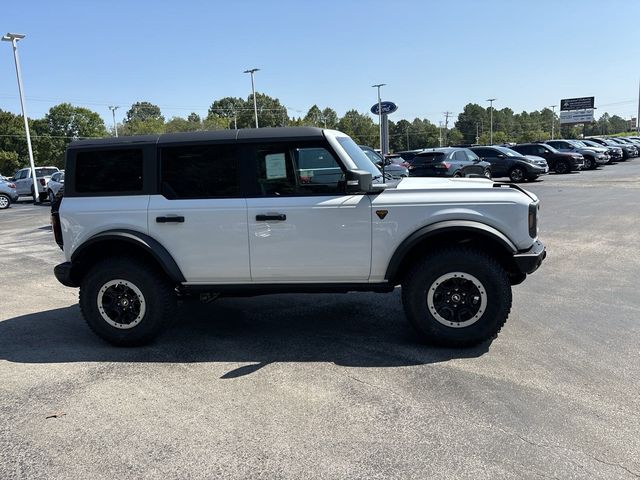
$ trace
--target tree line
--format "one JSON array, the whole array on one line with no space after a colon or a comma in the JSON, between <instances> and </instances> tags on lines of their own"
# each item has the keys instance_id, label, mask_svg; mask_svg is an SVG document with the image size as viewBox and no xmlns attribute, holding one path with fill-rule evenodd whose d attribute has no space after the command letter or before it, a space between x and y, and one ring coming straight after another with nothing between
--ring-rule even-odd
<instances>
[{"instance_id":1,"label":"tree line","mask_svg":"<svg viewBox=\"0 0 640 480\"><path fill-rule=\"evenodd\" d=\"M213 102L204 118L194 112L185 118L176 116L166 120L159 106L143 101L134 103L126 113L123 121L117 125L119 135L153 134L205 130L251 128L255 126L253 96L249 95L246 99L238 97L224 97ZM451 125L437 125L425 119L389 121L389 140L391 152L421 148L463 144L488 144L490 140L491 109L469 102ZM36 164L63 167L65 147L74 139L111 136L115 133L111 127L107 127L99 114L89 109L64 103L52 107L41 119L29 119L32 142ZM629 130L628 121L618 116L605 113L595 122L582 126L560 126L557 115L549 108L538 111L515 113L509 108L493 110L493 143L522 142L551 139L553 128L556 138L577 138L583 135L611 135ZM256 93L259 127L298 126L314 126L339 130L351 136L357 143L373 146L379 146L379 127L370 115L353 109L348 111L341 117L332 108L313 105L304 116L289 116L289 110L276 98ZM0 109L0 174L11 175L18 169L29 164L22 117Z\"/></svg>"}]
</instances>

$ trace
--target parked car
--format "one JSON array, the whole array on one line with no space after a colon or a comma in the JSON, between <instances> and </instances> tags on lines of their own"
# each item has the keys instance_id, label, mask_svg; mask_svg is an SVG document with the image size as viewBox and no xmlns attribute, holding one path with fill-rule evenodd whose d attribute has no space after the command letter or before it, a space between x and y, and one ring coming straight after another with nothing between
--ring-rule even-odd
<instances>
[{"instance_id":1,"label":"parked car","mask_svg":"<svg viewBox=\"0 0 640 480\"><path fill-rule=\"evenodd\" d=\"M549 140L544 142L545 144L550 145L560 152L578 153L584 157L584 170L591 170L596 168L600 165L604 165L609 162L609 157L605 149L600 149L590 148L585 145L584 146L573 140L568 140L561 139L557 140Z\"/></svg>"},{"instance_id":2,"label":"parked car","mask_svg":"<svg viewBox=\"0 0 640 480\"><path fill-rule=\"evenodd\" d=\"M613 141L607 138L593 137L589 137L588 140L592 141L604 146L611 147L620 148L622 151L622 158L619 159L619 161L624 161L635 156L633 147L628 145Z\"/></svg>"},{"instance_id":3,"label":"parked car","mask_svg":"<svg viewBox=\"0 0 640 480\"><path fill-rule=\"evenodd\" d=\"M633 158L639 156L639 149L634 143L622 138L614 137L608 137L607 141L608 140L624 147L626 147L628 154L628 158Z\"/></svg>"},{"instance_id":4,"label":"parked car","mask_svg":"<svg viewBox=\"0 0 640 480\"><path fill-rule=\"evenodd\" d=\"M532 155L541 157L546 160L550 170L554 170L558 174L568 173L572 171L578 171L582 169L584 165L584 158L581 154L575 153L568 153L560 152L551 146L546 144L538 143L526 143L513 146L512 149L524 155Z\"/></svg>"},{"instance_id":5,"label":"parked car","mask_svg":"<svg viewBox=\"0 0 640 480\"><path fill-rule=\"evenodd\" d=\"M64 184L64 175L65 177L64 169L53 174L48 182L47 187L48 198L51 202Z\"/></svg>"},{"instance_id":6,"label":"parked car","mask_svg":"<svg viewBox=\"0 0 640 480\"><path fill-rule=\"evenodd\" d=\"M604 145L596 142L591 139L582 139L579 141L590 147L598 147L606 149L610 159L608 163L617 162L623 159L623 152L622 148L618 146Z\"/></svg>"},{"instance_id":7,"label":"parked car","mask_svg":"<svg viewBox=\"0 0 640 480\"><path fill-rule=\"evenodd\" d=\"M508 148L500 146L478 146L469 148L483 160L491 163L491 172L493 178L502 177L509 177L512 182L521 182L527 180L535 180L541 175L547 174L549 170L546 160L540 157L529 157Z\"/></svg>"},{"instance_id":8,"label":"parked car","mask_svg":"<svg viewBox=\"0 0 640 480\"><path fill-rule=\"evenodd\" d=\"M388 159L383 159L382 155L381 155L371 147L364 145L359 145L367 157L377 166L382 169L383 161L385 166L384 170L386 175L392 179L398 180L410 176L407 167L393 163Z\"/></svg>"},{"instance_id":9,"label":"parked car","mask_svg":"<svg viewBox=\"0 0 640 480\"><path fill-rule=\"evenodd\" d=\"M19 197L16 190L16 186L14 183L9 181L6 177L1 177L4 179L0 179L0 209L4 209L9 208L11 204L16 202Z\"/></svg>"},{"instance_id":10,"label":"parked car","mask_svg":"<svg viewBox=\"0 0 640 480\"><path fill-rule=\"evenodd\" d=\"M521 188L474 179L405 178L394 188L371 181L379 170L350 137L337 131L306 127L226 130L75 141L67 149L65 195L58 210L52 207L52 228L55 240L64 251L65 261L54 268L55 277L65 286L79 288L80 311L90 328L100 337L116 345L131 346L152 342L171 321L178 294L208 298L276 293L370 291L389 294L400 284L405 314L422 339L452 347L472 346L496 336L506 321L512 304L512 285L521 283L542 264L547 252L538 238L539 199ZM343 175L323 185L321 193L303 180L295 158L306 149L323 150L321 169L339 169Z\"/></svg>"},{"instance_id":11,"label":"parked car","mask_svg":"<svg viewBox=\"0 0 640 480\"><path fill-rule=\"evenodd\" d=\"M467 148L445 147L447 148L437 148L420 151L407 160L409 172L409 176L422 177L441 177L445 176L450 177L460 177L474 175L490 178L492 175L490 162L483 161L473 152Z\"/></svg>"},{"instance_id":12,"label":"parked car","mask_svg":"<svg viewBox=\"0 0 640 480\"><path fill-rule=\"evenodd\" d=\"M34 193L34 190L32 178L32 173L30 168L24 168L16 172L14 179L18 194L22 196L32 196L34 200L45 201L48 197L48 192L47 185L52 175L60 170L55 167L52 166L48 167L37 167L35 168L38 187L38 199Z\"/></svg>"}]
</instances>

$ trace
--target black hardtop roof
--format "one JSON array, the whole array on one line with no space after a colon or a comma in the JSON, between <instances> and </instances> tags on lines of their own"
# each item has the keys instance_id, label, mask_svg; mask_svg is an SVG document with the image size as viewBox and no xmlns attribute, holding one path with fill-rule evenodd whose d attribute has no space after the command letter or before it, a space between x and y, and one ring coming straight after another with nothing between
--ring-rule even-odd
<instances>
[{"instance_id":1,"label":"black hardtop roof","mask_svg":"<svg viewBox=\"0 0 640 480\"><path fill-rule=\"evenodd\" d=\"M282 141L297 139L324 139L323 129L314 127L266 127L268 128L204 131L160 134L83 139L71 142L68 148L100 147L105 146L130 146L134 144L158 144L181 143L212 141L255 141L259 140Z\"/></svg>"}]
</instances>

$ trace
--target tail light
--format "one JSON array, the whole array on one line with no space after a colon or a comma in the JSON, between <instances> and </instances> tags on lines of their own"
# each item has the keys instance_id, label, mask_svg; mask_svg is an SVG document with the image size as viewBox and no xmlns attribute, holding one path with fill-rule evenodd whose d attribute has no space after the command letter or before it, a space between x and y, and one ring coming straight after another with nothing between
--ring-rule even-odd
<instances>
[{"instance_id":1,"label":"tail light","mask_svg":"<svg viewBox=\"0 0 640 480\"><path fill-rule=\"evenodd\" d=\"M411 164L407 164L406 167L409 170L413 170L415 167Z\"/></svg>"},{"instance_id":2,"label":"tail light","mask_svg":"<svg viewBox=\"0 0 640 480\"><path fill-rule=\"evenodd\" d=\"M39 181L40 185L45 186L46 182L44 178L40 178Z\"/></svg>"},{"instance_id":3,"label":"tail light","mask_svg":"<svg viewBox=\"0 0 640 480\"><path fill-rule=\"evenodd\" d=\"M406 168L410 168L412 166L407 162L405 161L401 163L401 167L402 166Z\"/></svg>"},{"instance_id":4,"label":"tail light","mask_svg":"<svg viewBox=\"0 0 640 480\"><path fill-rule=\"evenodd\" d=\"M59 213L52 213L51 218L52 229L54 234L54 238L58 246L63 250L63 240L60 222Z\"/></svg>"},{"instance_id":5,"label":"tail light","mask_svg":"<svg viewBox=\"0 0 640 480\"><path fill-rule=\"evenodd\" d=\"M528 224L529 234L531 238L536 238L538 233L538 217L539 203L532 203L529 205L528 218Z\"/></svg>"},{"instance_id":6,"label":"tail light","mask_svg":"<svg viewBox=\"0 0 640 480\"><path fill-rule=\"evenodd\" d=\"M448 170L450 168L451 164L447 162L442 162L433 166L435 167L433 168L440 169L446 169Z\"/></svg>"},{"instance_id":7,"label":"tail light","mask_svg":"<svg viewBox=\"0 0 640 480\"><path fill-rule=\"evenodd\" d=\"M8 187L11 188L16 188L16 187L15 183L8 183Z\"/></svg>"}]
</instances>

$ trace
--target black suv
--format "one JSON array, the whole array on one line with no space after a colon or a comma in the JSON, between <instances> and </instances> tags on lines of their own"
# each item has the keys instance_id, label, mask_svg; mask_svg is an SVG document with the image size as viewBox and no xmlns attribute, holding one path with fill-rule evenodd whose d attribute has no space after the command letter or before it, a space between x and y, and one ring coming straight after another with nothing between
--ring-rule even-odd
<instances>
[{"instance_id":1,"label":"black suv","mask_svg":"<svg viewBox=\"0 0 640 480\"><path fill-rule=\"evenodd\" d=\"M415 154L411 151L410 158L406 158L402 152L401 154L407 161L410 176L427 177L439 177L443 176L456 177L460 177L472 175L484 176L490 179L492 174L490 163L483 161L473 152L467 148L463 148L447 147L448 148L437 148L421 151Z\"/></svg>"},{"instance_id":2,"label":"black suv","mask_svg":"<svg viewBox=\"0 0 640 480\"><path fill-rule=\"evenodd\" d=\"M535 180L541 175L547 174L549 170L546 160L541 158L527 157L520 153L505 147L497 146L479 146L469 148L483 160L490 163L493 177L509 177L512 182L521 182L527 180Z\"/></svg>"},{"instance_id":3,"label":"black suv","mask_svg":"<svg viewBox=\"0 0 640 480\"><path fill-rule=\"evenodd\" d=\"M532 155L541 157L545 159L550 169L559 174L568 173L572 171L580 171L584 166L584 157L580 154L560 152L554 148L545 144L529 143L514 145L512 149L524 155Z\"/></svg>"}]
</instances>

